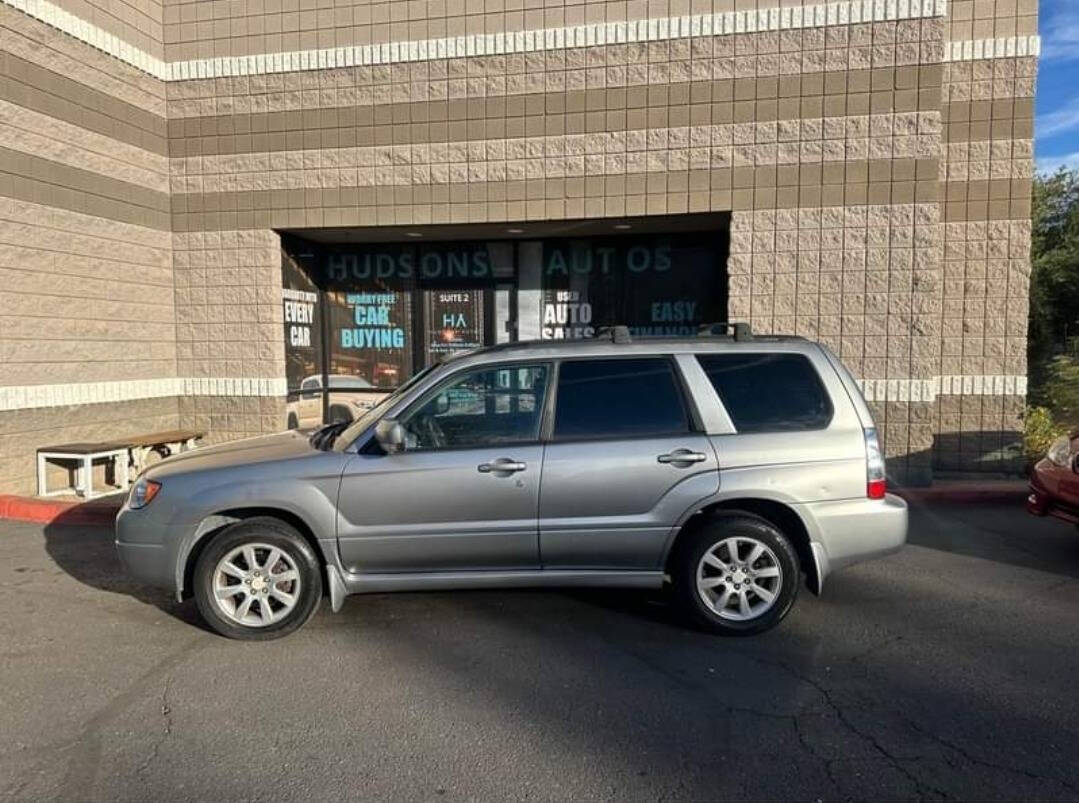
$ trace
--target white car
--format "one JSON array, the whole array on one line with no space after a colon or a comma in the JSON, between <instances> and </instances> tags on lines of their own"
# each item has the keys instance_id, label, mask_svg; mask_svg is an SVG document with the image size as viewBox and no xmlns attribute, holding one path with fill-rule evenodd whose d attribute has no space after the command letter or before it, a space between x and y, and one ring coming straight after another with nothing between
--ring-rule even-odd
<instances>
[{"instance_id":1,"label":"white car","mask_svg":"<svg viewBox=\"0 0 1079 803\"><path fill-rule=\"evenodd\" d=\"M330 393L328 421L352 421L367 410L372 408L388 394L375 388L365 378L348 375L329 375L328 384ZM288 429L304 429L318 426L323 423L322 375L312 375L301 381L299 398L289 402L287 406Z\"/></svg>"}]
</instances>

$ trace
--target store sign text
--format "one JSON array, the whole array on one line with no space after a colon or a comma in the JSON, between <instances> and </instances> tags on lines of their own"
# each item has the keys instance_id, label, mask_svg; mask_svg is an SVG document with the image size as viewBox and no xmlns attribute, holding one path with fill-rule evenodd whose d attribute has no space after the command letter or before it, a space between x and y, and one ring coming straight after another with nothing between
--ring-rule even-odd
<instances>
[{"instance_id":1,"label":"store sign text","mask_svg":"<svg viewBox=\"0 0 1079 803\"><path fill-rule=\"evenodd\" d=\"M286 326L286 334L289 345L295 347L311 347L311 330L318 298L317 293L285 288L282 292L284 302L284 319Z\"/></svg>"},{"instance_id":2,"label":"store sign text","mask_svg":"<svg viewBox=\"0 0 1079 803\"><path fill-rule=\"evenodd\" d=\"M594 336L594 328L592 324L593 312L591 303L580 301L580 294L575 291L555 291L553 303L546 303L543 308L543 327L541 331L541 339L574 339Z\"/></svg>"},{"instance_id":3,"label":"store sign text","mask_svg":"<svg viewBox=\"0 0 1079 803\"><path fill-rule=\"evenodd\" d=\"M547 276L576 274L583 275L595 273L606 275L623 268L631 273L666 272L672 268L670 245L660 245L652 247L642 245L632 247L621 253L622 260L615 259L620 251L613 247L577 248L552 247L546 252L545 271Z\"/></svg>"},{"instance_id":4,"label":"store sign text","mask_svg":"<svg viewBox=\"0 0 1079 803\"><path fill-rule=\"evenodd\" d=\"M405 331L391 320L391 311L397 300L397 293L361 293L347 295L346 300L353 309L353 320L356 328L344 328L340 330L341 347L345 349L402 349L405 344Z\"/></svg>"},{"instance_id":5,"label":"store sign text","mask_svg":"<svg viewBox=\"0 0 1079 803\"><path fill-rule=\"evenodd\" d=\"M421 253L405 250L398 252L333 253L327 257L327 279L334 281L383 279L481 279L492 277L491 260L486 249L430 251Z\"/></svg>"}]
</instances>

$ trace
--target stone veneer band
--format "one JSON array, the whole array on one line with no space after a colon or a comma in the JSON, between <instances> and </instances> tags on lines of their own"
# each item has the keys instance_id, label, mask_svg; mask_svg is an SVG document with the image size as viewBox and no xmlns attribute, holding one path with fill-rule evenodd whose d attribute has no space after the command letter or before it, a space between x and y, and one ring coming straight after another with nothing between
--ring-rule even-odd
<instances>
[{"instance_id":1,"label":"stone veneer band","mask_svg":"<svg viewBox=\"0 0 1079 803\"><path fill-rule=\"evenodd\" d=\"M792 7L653 18L516 31L283 52L167 62L129 44L123 40L45 0L0 0L9 5L163 81L178 81L313 70L516 53L709 36L716 36L945 16L948 0L853 0ZM1040 52L1040 37L1033 35L949 42L943 61L960 61L1037 56Z\"/></svg>"}]
</instances>

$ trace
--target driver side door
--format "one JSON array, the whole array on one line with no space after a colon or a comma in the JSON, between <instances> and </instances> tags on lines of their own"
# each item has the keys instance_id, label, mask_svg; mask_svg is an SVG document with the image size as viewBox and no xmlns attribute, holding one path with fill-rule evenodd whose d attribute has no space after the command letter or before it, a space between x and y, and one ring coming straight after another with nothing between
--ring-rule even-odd
<instances>
[{"instance_id":1,"label":"driver side door","mask_svg":"<svg viewBox=\"0 0 1079 803\"><path fill-rule=\"evenodd\" d=\"M354 573L448 571L538 568L538 498L543 452L540 434L551 371L548 363L517 363L466 369L451 376L397 417L407 437L404 451L394 454L359 454L349 463L342 478L338 507L338 534L340 555L347 570Z\"/></svg>"}]
</instances>

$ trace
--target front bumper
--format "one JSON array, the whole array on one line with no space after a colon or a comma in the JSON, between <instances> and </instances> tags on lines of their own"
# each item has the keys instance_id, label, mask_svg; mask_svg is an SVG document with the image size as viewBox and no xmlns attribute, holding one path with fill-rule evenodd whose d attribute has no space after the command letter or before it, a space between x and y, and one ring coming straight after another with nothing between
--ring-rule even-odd
<instances>
[{"instance_id":1,"label":"front bumper","mask_svg":"<svg viewBox=\"0 0 1079 803\"><path fill-rule=\"evenodd\" d=\"M164 537L168 530L150 516L147 510L131 510L125 504L117 516L115 528L116 535L115 542L118 555L128 574L142 583L171 590L176 587L176 539L168 539Z\"/></svg>"},{"instance_id":2,"label":"front bumper","mask_svg":"<svg viewBox=\"0 0 1079 803\"><path fill-rule=\"evenodd\" d=\"M809 532L820 581L834 570L855 563L891 554L899 550L907 542L908 514L906 501L897 496L888 493L883 500L859 499L809 503L798 506Z\"/></svg>"}]
</instances>

